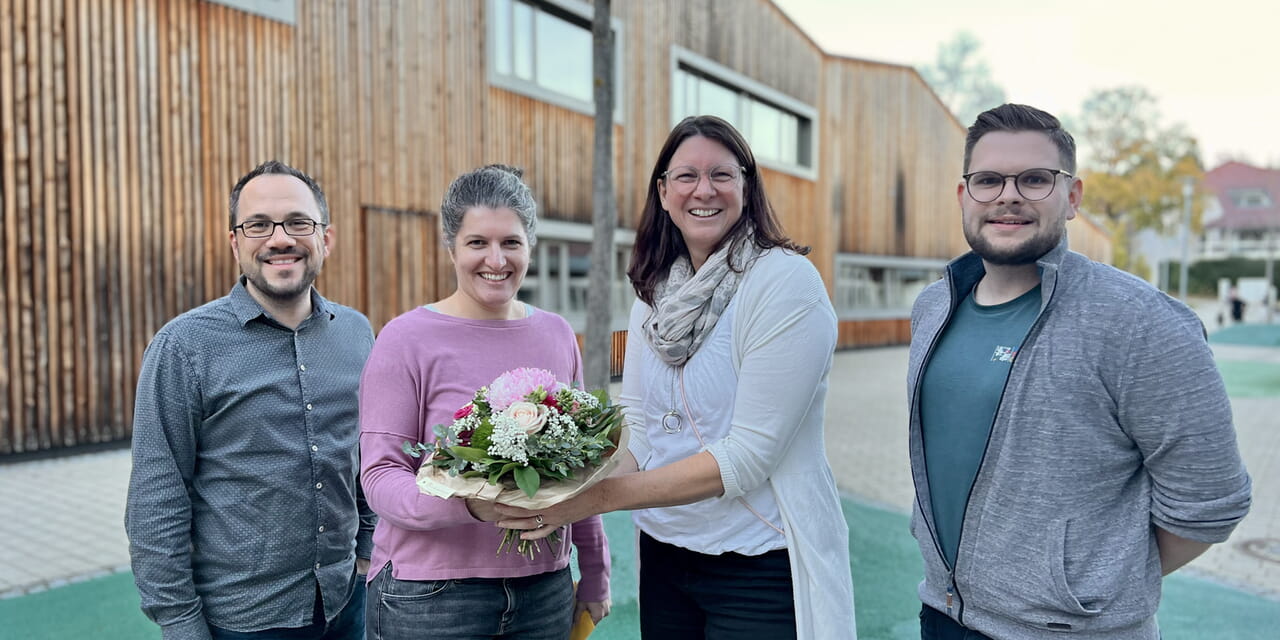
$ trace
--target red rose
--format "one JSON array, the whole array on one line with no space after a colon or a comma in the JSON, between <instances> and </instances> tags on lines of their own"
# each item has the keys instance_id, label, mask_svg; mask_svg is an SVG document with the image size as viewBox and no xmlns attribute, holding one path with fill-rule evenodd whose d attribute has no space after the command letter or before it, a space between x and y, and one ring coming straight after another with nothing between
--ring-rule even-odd
<instances>
[{"instance_id":1,"label":"red rose","mask_svg":"<svg viewBox=\"0 0 1280 640\"><path fill-rule=\"evenodd\" d=\"M455 412L453 416L453 420L458 420L466 417L472 413L474 407L472 403L468 403L468 404L462 407Z\"/></svg>"},{"instance_id":2,"label":"red rose","mask_svg":"<svg viewBox=\"0 0 1280 640\"><path fill-rule=\"evenodd\" d=\"M554 409L559 410L559 407L553 395L547 395L544 399L541 404Z\"/></svg>"}]
</instances>

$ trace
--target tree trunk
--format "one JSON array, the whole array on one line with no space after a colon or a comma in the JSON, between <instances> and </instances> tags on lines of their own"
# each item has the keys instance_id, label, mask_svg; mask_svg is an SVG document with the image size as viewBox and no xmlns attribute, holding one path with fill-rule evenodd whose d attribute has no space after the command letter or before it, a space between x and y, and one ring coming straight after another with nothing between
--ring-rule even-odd
<instances>
[{"instance_id":1,"label":"tree trunk","mask_svg":"<svg viewBox=\"0 0 1280 640\"><path fill-rule=\"evenodd\" d=\"M612 335L611 294L615 262L614 233L616 225L616 202L613 177L614 45L610 22L610 0L595 0L593 22L593 83L595 104L593 158L593 234L587 302L587 322L584 352L584 382L587 389L607 388L611 378L610 368Z\"/></svg>"}]
</instances>

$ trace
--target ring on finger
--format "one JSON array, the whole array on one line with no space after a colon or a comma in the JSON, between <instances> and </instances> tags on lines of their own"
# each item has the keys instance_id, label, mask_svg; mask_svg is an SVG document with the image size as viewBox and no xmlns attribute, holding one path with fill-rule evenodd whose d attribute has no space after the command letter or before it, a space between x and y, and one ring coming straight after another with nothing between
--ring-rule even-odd
<instances>
[{"instance_id":1,"label":"ring on finger","mask_svg":"<svg viewBox=\"0 0 1280 640\"><path fill-rule=\"evenodd\" d=\"M535 515L535 521L538 528L542 528L544 525L544 520L542 514Z\"/></svg>"}]
</instances>

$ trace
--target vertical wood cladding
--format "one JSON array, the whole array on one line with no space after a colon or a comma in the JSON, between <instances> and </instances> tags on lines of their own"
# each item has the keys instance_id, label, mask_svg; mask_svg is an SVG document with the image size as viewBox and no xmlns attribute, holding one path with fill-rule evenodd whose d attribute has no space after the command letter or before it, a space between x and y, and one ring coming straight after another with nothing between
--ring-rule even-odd
<instances>
[{"instance_id":1,"label":"vertical wood cladding","mask_svg":"<svg viewBox=\"0 0 1280 640\"><path fill-rule=\"evenodd\" d=\"M450 290L453 270L438 240L433 214L452 178L489 161L522 165L547 218L589 224L592 117L487 84L486 3L479 0L300 0L292 26L204 0L0 0L0 324L0 455L128 438L137 369L149 338L171 317L227 293L239 271L229 250L228 191L239 176L266 159L283 159L315 176L330 199L335 246L318 284L327 297L369 313L376 325ZM826 56L769 0L615 0L613 11L622 26L620 120L615 127L619 224L635 228L652 163L671 126L671 46L680 46L816 109L816 179L764 169L766 188L790 235L815 249L810 257L830 284L836 252L946 258L963 250L953 194L964 132L909 68ZM900 343L906 338L901 321L841 325L842 344ZM1081 224L1075 246L1101 252L1107 240L1099 228Z\"/></svg>"}]
</instances>

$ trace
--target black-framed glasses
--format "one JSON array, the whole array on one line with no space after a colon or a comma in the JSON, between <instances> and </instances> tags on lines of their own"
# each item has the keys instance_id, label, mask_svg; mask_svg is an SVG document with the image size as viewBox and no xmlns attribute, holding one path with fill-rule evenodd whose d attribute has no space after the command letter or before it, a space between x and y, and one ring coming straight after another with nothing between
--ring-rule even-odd
<instances>
[{"instance_id":1,"label":"black-framed glasses","mask_svg":"<svg viewBox=\"0 0 1280 640\"><path fill-rule=\"evenodd\" d=\"M1003 174L992 171L979 171L963 175L968 192L972 199L980 203L990 203L1002 195L1008 179L1013 177L1016 191L1027 201L1038 201L1043 200L1051 195L1056 184L1058 174L1069 178L1073 177L1071 173L1061 169L1031 168L1015 174Z\"/></svg>"},{"instance_id":2,"label":"black-framed glasses","mask_svg":"<svg viewBox=\"0 0 1280 640\"><path fill-rule=\"evenodd\" d=\"M670 186L681 193L688 193L693 191L704 173L691 166L680 166L669 169L659 176L667 181ZM738 165L725 164L711 167L705 173L713 188L719 191L726 190L736 183L747 169Z\"/></svg>"},{"instance_id":3,"label":"black-framed glasses","mask_svg":"<svg viewBox=\"0 0 1280 640\"><path fill-rule=\"evenodd\" d=\"M232 230L240 230L246 238L264 238L273 235L277 226L283 227L287 235L297 237L305 237L314 234L317 228L325 225L308 218L294 218L281 222L277 222L264 219L247 221L233 227Z\"/></svg>"}]
</instances>

